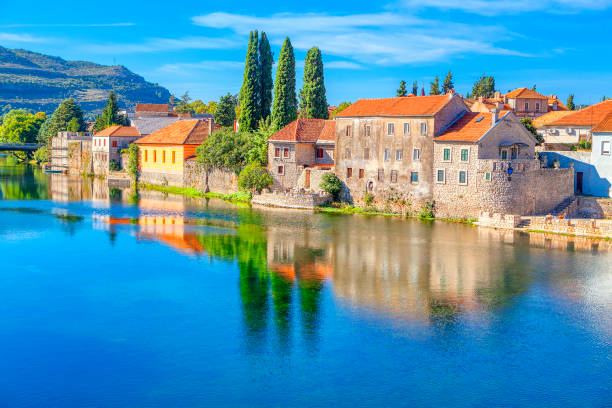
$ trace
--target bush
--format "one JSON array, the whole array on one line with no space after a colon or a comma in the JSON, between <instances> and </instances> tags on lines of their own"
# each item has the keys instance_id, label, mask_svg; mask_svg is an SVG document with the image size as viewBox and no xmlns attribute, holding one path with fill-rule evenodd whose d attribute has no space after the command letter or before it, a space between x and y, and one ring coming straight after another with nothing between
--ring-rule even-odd
<instances>
[{"instance_id":1,"label":"bush","mask_svg":"<svg viewBox=\"0 0 612 408\"><path fill-rule=\"evenodd\" d=\"M365 201L366 206L368 206L372 204L374 200L374 196L372 194L368 193L366 193L364 199L364 203Z\"/></svg>"},{"instance_id":2,"label":"bush","mask_svg":"<svg viewBox=\"0 0 612 408\"><path fill-rule=\"evenodd\" d=\"M49 162L50 157L50 153L48 148L46 146L42 146L34 152L34 159L39 163L45 163Z\"/></svg>"},{"instance_id":3,"label":"bush","mask_svg":"<svg viewBox=\"0 0 612 408\"><path fill-rule=\"evenodd\" d=\"M130 143L128 150L129 154L128 165L128 173L136 182L138 178L139 167L138 152L138 147L135 143Z\"/></svg>"},{"instance_id":4,"label":"bush","mask_svg":"<svg viewBox=\"0 0 612 408\"><path fill-rule=\"evenodd\" d=\"M334 173L328 172L330 173L326 173L322 176L322 180L319 187L326 192L332 196L334 200L337 200L338 196L342 189L342 182Z\"/></svg>"},{"instance_id":5,"label":"bush","mask_svg":"<svg viewBox=\"0 0 612 408\"><path fill-rule=\"evenodd\" d=\"M115 160L111 160L109 163L109 167L111 171L120 171L121 169L120 163Z\"/></svg>"},{"instance_id":6,"label":"bush","mask_svg":"<svg viewBox=\"0 0 612 408\"><path fill-rule=\"evenodd\" d=\"M273 184L273 178L264 167L257 163L251 163L244 168L240 173L238 179L238 185L242 190L262 192L261 190L268 187Z\"/></svg>"},{"instance_id":7,"label":"bush","mask_svg":"<svg viewBox=\"0 0 612 408\"><path fill-rule=\"evenodd\" d=\"M425 219L431 219L435 218L435 216L433 212L433 208L434 208L433 204L429 202L426 202L426 203L421 209L418 215L418 218Z\"/></svg>"}]
</instances>

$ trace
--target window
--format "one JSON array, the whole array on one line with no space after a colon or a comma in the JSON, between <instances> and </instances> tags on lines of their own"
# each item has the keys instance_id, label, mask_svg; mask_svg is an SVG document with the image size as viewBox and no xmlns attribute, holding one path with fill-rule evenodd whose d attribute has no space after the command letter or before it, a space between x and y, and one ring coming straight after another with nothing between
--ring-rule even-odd
<instances>
[{"instance_id":1,"label":"window","mask_svg":"<svg viewBox=\"0 0 612 408\"><path fill-rule=\"evenodd\" d=\"M452 161L451 160L451 148L444 148L443 151L443 161L448 162Z\"/></svg>"},{"instance_id":2,"label":"window","mask_svg":"<svg viewBox=\"0 0 612 408\"><path fill-rule=\"evenodd\" d=\"M365 132L365 136L370 136L371 132L371 126L369 125L365 125L364 128Z\"/></svg>"},{"instance_id":3,"label":"window","mask_svg":"<svg viewBox=\"0 0 612 408\"><path fill-rule=\"evenodd\" d=\"M283 175L284 173L284 166L278 166L277 171L279 175Z\"/></svg>"},{"instance_id":4,"label":"window","mask_svg":"<svg viewBox=\"0 0 612 408\"><path fill-rule=\"evenodd\" d=\"M418 172L411 172L411 182L414 183L418 183Z\"/></svg>"},{"instance_id":5,"label":"window","mask_svg":"<svg viewBox=\"0 0 612 408\"><path fill-rule=\"evenodd\" d=\"M529 109L529 104L527 101L524 105L524 111L528 111Z\"/></svg>"},{"instance_id":6,"label":"window","mask_svg":"<svg viewBox=\"0 0 612 408\"><path fill-rule=\"evenodd\" d=\"M502 160L506 160L508 156L508 151L504 149L505 150L502 150L501 154L501 158Z\"/></svg>"},{"instance_id":7,"label":"window","mask_svg":"<svg viewBox=\"0 0 612 408\"><path fill-rule=\"evenodd\" d=\"M283 151L283 157L285 158L289 158L290 155L289 152L290 151L289 148L284 148Z\"/></svg>"},{"instance_id":8,"label":"window","mask_svg":"<svg viewBox=\"0 0 612 408\"><path fill-rule=\"evenodd\" d=\"M388 123L387 126L387 135L394 135L394 123Z\"/></svg>"},{"instance_id":9,"label":"window","mask_svg":"<svg viewBox=\"0 0 612 408\"><path fill-rule=\"evenodd\" d=\"M459 184L464 185L468 184L467 183L467 172L463 170L459 171Z\"/></svg>"},{"instance_id":10,"label":"window","mask_svg":"<svg viewBox=\"0 0 612 408\"><path fill-rule=\"evenodd\" d=\"M602 141L601 152L602 155L609 155L611 154L610 145L610 141Z\"/></svg>"},{"instance_id":11,"label":"window","mask_svg":"<svg viewBox=\"0 0 612 408\"><path fill-rule=\"evenodd\" d=\"M445 170L443 169L439 169L436 173L436 179L437 183L445 183Z\"/></svg>"},{"instance_id":12,"label":"window","mask_svg":"<svg viewBox=\"0 0 612 408\"><path fill-rule=\"evenodd\" d=\"M359 169L359 176L360 180L362 178L364 178L364 169Z\"/></svg>"},{"instance_id":13,"label":"window","mask_svg":"<svg viewBox=\"0 0 612 408\"><path fill-rule=\"evenodd\" d=\"M391 173L391 181L392 183L396 183L397 182L397 178L398 174L397 170L392 170Z\"/></svg>"},{"instance_id":14,"label":"window","mask_svg":"<svg viewBox=\"0 0 612 408\"><path fill-rule=\"evenodd\" d=\"M144 161L147 162L148 160L148 151L146 150L144 150Z\"/></svg>"},{"instance_id":15,"label":"window","mask_svg":"<svg viewBox=\"0 0 612 408\"><path fill-rule=\"evenodd\" d=\"M396 161L402 161L403 159L403 151L402 149L398 149L397 151L396 149Z\"/></svg>"},{"instance_id":16,"label":"window","mask_svg":"<svg viewBox=\"0 0 612 408\"><path fill-rule=\"evenodd\" d=\"M172 151L172 164L175 164L176 160L176 152L174 151Z\"/></svg>"},{"instance_id":17,"label":"window","mask_svg":"<svg viewBox=\"0 0 612 408\"><path fill-rule=\"evenodd\" d=\"M280 158L280 148L276 147L278 148L275 148L274 153L275 151L274 155L276 158Z\"/></svg>"},{"instance_id":18,"label":"window","mask_svg":"<svg viewBox=\"0 0 612 408\"><path fill-rule=\"evenodd\" d=\"M390 149L385 149L384 152L384 161L389 161L390 159Z\"/></svg>"},{"instance_id":19,"label":"window","mask_svg":"<svg viewBox=\"0 0 612 408\"><path fill-rule=\"evenodd\" d=\"M351 153L349 148L346 148L345 151L345 159L350 159L351 157Z\"/></svg>"},{"instance_id":20,"label":"window","mask_svg":"<svg viewBox=\"0 0 612 408\"><path fill-rule=\"evenodd\" d=\"M364 158L365 160L369 160L370 159L369 148L364 148Z\"/></svg>"},{"instance_id":21,"label":"window","mask_svg":"<svg viewBox=\"0 0 612 408\"><path fill-rule=\"evenodd\" d=\"M347 168L347 178L351 178L352 176L352 168Z\"/></svg>"},{"instance_id":22,"label":"window","mask_svg":"<svg viewBox=\"0 0 612 408\"><path fill-rule=\"evenodd\" d=\"M418 161L420 160L420 148L414 148L413 151L413 160Z\"/></svg>"},{"instance_id":23,"label":"window","mask_svg":"<svg viewBox=\"0 0 612 408\"><path fill-rule=\"evenodd\" d=\"M115 148L117 147L117 141L112 141L112 147Z\"/></svg>"},{"instance_id":24,"label":"window","mask_svg":"<svg viewBox=\"0 0 612 408\"><path fill-rule=\"evenodd\" d=\"M106 147L106 139L104 139L104 147Z\"/></svg>"},{"instance_id":25,"label":"window","mask_svg":"<svg viewBox=\"0 0 612 408\"><path fill-rule=\"evenodd\" d=\"M351 134L351 127L349 124L346 128L346 136L350 136Z\"/></svg>"},{"instance_id":26,"label":"window","mask_svg":"<svg viewBox=\"0 0 612 408\"><path fill-rule=\"evenodd\" d=\"M153 153L153 161L155 164L156 160L156 150L154 150Z\"/></svg>"},{"instance_id":27,"label":"window","mask_svg":"<svg viewBox=\"0 0 612 408\"><path fill-rule=\"evenodd\" d=\"M420 127L420 131L421 135L426 135L427 133L427 122L421 122Z\"/></svg>"},{"instance_id":28,"label":"window","mask_svg":"<svg viewBox=\"0 0 612 408\"><path fill-rule=\"evenodd\" d=\"M469 149L461 149L461 161L464 162L469 162Z\"/></svg>"},{"instance_id":29,"label":"window","mask_svg":"<svg viewBox=\"0 0 612 408\"><path fill-rule=\"evenodd\" d=\"M162 153L162 163L165 163L166 159L166 153L165 149Z\"/></svg>"},{"instance_id":30,"label":"window","mask_svg":"<svg viewBox=\"0 0 612 408\"><path fill-rule=\"evenodd\" d=\"M488 172L486 173L485 174L485 180L487 181L491 181L491 174L492 173Z\"/></svg>"},{"instance_id":31,"label":"window","mask_svg":"<svg viewBox=\"0 0 612 408\"><path fill-rule=\"evenodd\" d=\"M540 105L539 103L535 103L535 110L538 111L540 110Z\"/></svg>"},{"instance_id":32,"label":"window","mask_svg":"<svg viewBox=\"0 0 612 408\"><path fill-rule=\"evenodd\" d=\"M378 176L377 174L378 181L383 181L384 179L384 169L379 169L378 172Z\"/></svg>"},{"instance_id":33,"label":"window","mask_svg":"<svg viewBox=\"0 0 612 408\"><path fill-rule=\"evenodd\" d=\"M409 122L405 122L404 125L404 134L406 135L410 134L410 124Z\"/></svg>"},{"instance_id":34,"label":"window","mask_svg":"<svg viewBox=\"0 0 612 408\"><path fill-rule=\"evenodd\" d=\"M324 156L324 150L321 148L317 148L316 153L316 157L319 158L323 158Z\"/></svg>"}]
</instances>

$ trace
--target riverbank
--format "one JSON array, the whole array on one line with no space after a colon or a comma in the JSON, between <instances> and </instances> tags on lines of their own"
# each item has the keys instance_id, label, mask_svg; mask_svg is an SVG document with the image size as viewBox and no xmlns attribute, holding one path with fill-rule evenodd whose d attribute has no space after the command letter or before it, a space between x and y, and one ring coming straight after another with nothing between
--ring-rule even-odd
<instances>
[{"instance_id":1,"label":"riverbank","mask_svg":"<svg viewBox=\"0 0 612 408\"><path fill-rule=\"evenodd\" d=\"M246 204L250 204L251 199L252 197L250 193L240 191L240 192L225 194L210 192L204 193L197 189L189 187L162 186L144 183L139 183L139 188L147 190L157 191L170 194L181 195L193 198L215 198L235 203Z\"/></svg>"}]
</instances>

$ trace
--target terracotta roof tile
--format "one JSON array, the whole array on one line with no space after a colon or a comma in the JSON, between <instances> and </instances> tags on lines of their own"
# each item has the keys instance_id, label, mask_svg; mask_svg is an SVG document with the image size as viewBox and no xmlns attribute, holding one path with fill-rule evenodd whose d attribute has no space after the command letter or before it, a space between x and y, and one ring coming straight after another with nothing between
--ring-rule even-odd
<instances>
[{"instance_id":1,"label":"terracotta roof tile","mask_svg":"<svg viewBox=\"0 0 612 408\"><path fill-rule=\"evenodd\" d=\"M612 112L609 112L592 130L592 132L612 132Z\"/></svg>"},{"instance_id":2,"label":"terracotta roof tile","mask_svg":"<svg viewBox=\"0 0 612 408\"><path fill-rule=\"evenodd\" d=\"M505 94L506 97L511 99L516 98L539 99L544 99L548 100L548 97L534 91L530 89L526 88L522 87L524 88L519 88Z\"/></svg>"},{"instance_id":3,"label":"terracotta roof tile","mask_svg":"<svg viewBox=\"0 0 612 408\"><path fill-rule=\"evenodd\" d=\"M374 99L361 99L351 105L338 114L336 117L380 116L428 116L436 114L439 111L451 100L452 96L448 95L438 95L434 96L401 97Z\"/></svg>"},{"instance_id":4,"label":"terracotta roof tile","mask_svg":"<svg viewBox=\"0 0 612 408\"><path fill-rule=\"evenodd\" d=\"M492 113L471 112L467 112L445 131L439 136L434 139L436 141L453 141L476 142L491 128L492 120ZM503 117L501 113L499 117Z\"/></svg>"},{"instance_id":5,"label":"terracotta roof tile","mask_svg":"<svg viewBox=\"0 0 612 408\"><path fill-rule=\"evenodd\" d=\"M304 142L316 142L317 140L334 141L335 139L335 123L333 120L317 119L297 119L286 126L271 136L268 140L273 141ZM320 138L324 136L324 140Z\"/></svg>"},{"instance_id":6,"label":"terracotta roof tile","mask_svg":"<svg viewBox=\"0 0 612 408\"><path fill-rule=\"evenodd\" d=\"M153 112L168 113L169 111L168 104L159 104L141 103L137 103L135 109L136 112Z\"/></svg>"},{"instance_id":7,"label":"terracotta roof tile","mask_svg":"<svg viewBox=\"0 0 612 408\"><path fill-rule=\"evenodd\" d=\"M167 144L178 145L187 144L198 145L205 141L209 133L209 121L193 119L195 120L183 120L175 122L161 129L141 138L136 141L137 144Z\"/></svg>"},{"instance_id":8,"label":"terracotta roof tile","mask_svg":"<svg viewBox=\"0 0 612 408\"><path fill-rule=\"evenodd\" d=\"M552 106L556 101L557 105L557 111L568 111L568 109L558 98L552 96L548 98L549 111L552 111Z\"/></svg>"},{"instance_id":9,"label":"terracotta roof tile","mask_svg":"<svg viewBox=\"0 0 612 408\"><path fill-rule=\"evenodd\" d=\"M123 126L115 125L117 126L112 126L95 133L95 136L103 136L124 137L139 137L140 134L137 128L132 126Z\"/></svg>"},{"instance_id":10,"label":"terracotta roof tile","mask_svg":"<svg viewBox=\"0 0 612 408\"><path fill-rule=\"evenodd\" d=\"M568 115L573 113L572 111L564 110L557 111L551 111L537 118L532 121L533 125L537 128L539 128L558 120Z\"/></svg>"},{"instance_id":11,"label":"terracotta roof tile","mask_svg":"<svg viewBox=\"0 0 612 408\"><path fill-rule=\"evenodd\" d=\"M612 100L606 100L608 101L601 102L578 111L571 111L571 113L558 120L546 125L548 126L593 126L598 123L601 122L608 113L612 112Z\"/></svg>"}]
</instances>

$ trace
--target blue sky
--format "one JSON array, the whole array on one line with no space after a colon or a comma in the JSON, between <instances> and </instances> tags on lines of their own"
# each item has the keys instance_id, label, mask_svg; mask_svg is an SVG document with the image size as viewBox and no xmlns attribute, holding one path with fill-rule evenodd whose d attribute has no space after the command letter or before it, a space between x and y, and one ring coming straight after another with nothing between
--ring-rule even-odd
<instances>
[{"instance_id":1,"label":"blue sky","mask_svg":"<svg viewBox=\"0 0 612 408\"><path fill-rule=\"evenodd\" d=\"M208 101L228 92L236 93L240 87L249 29L266 30L276 57L285 36L289 36L296 50L298 86L302 75L303 59L308 48L317 45L323 51L328 100L333 106L344 100L393 96L400 80L428 84L436 74L443 78L450 68L454 75L457 92L465 93L482 73L495 76L498 88L502 91L535 84L541 93L559 95L564 101L569 93L575 93L577 103L595 103L604 95L612 96L612 47L610 27L612 20L612 0L407 0L334 2L313 0L307 2L234 0L228 3L184 0L174 3L136 0L114 3L85 2L75 6L74 1L33 1L26 8L23 3L0 0L0 45L11 48L23 48L71 59L86 60L104 64L121 64L150 80L166 87L178 96L188 89L192 97Z\"/></svg>"}]
</instances>

